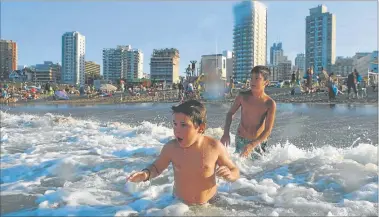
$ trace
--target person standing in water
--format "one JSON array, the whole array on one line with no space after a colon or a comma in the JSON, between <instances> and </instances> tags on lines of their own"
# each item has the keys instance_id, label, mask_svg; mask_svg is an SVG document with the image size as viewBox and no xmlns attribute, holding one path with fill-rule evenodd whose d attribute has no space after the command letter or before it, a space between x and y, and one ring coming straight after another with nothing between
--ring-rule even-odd
<instances>
[{"instance_id":1,"label":"person standing in water","mask_svg":"<svg viewBox=\"0 0 379 217\"><path fill-rule=\"evenodd\" d=\"M293 73L291 75L291 85L292 87L296 85L296 75L294 70Z\"/></svg>"},{"instance_id":2,"label":"person standing in water","mask_svg":"<svg viewBox=\"0 0 379 217\"><path fill-rule=\"evenodd\" d=\"M299 85L300 85L300 69L298 68L296 72L296 84Z\"/></svg>"},{"instance_id":3,"label":"person standing in water","mask_svg":"<svg viewBox=\"0 0 379 217\"><path fill-rule=\"evenodd\" d=\"M231 76L230 76L229 91L230 97L233 97L234 81L234 78Z\"/></svg>"},{"instance_id":4,"label":"person standing in water","mask_svg":"<svg viewBox=\"0 0 379 217\"><path fill-rule=\"evenodd\" d=\"M139 172L131 174L126 181L135 182L147 181L158 176L168 167L170 163L173 165L174 175L174 196L188 205L200 205L208 203L212 204L218 200L217 193L216 176L220 177L228 181L233 182L237 180L240 175L239 170L231 160L225 148L219 141L213 138L203 135L206 127L206 109L204 105L196 100L189 100L177 106L172 106L173 116L173 126L175 138L164 145L160 154L153 164Z\"/></svg>"},{"instance_id":5,"label":"person standing in water","mask_svg":"<svg viewBox=\"0 0 379 217\"><path fill-rule=\"evenodd\" d=\"M236 151L237 153L241 153L241 156L246 157L255 149L260 155L264 152L267 144L267 140L270 135L274 125L276 110L276 102L265 93L265 87L269 84L268 77L270 73L268 68L264 66L255 66L251 71L250 89L241 93L236 97L232 106L227 114L224 129L224 133L220 142L227 146L230 144L230 127L233 116L241 106L241 119L235 139ZM261 149L256 150L257 146Z\"/></svg>"},{"instance_id":6,"label":"person standing in water","mask_svg":"<svg viewBox=\"0 0 379 217\"><path fill-rule=\"evenodd\" d=\"M357 85L357 72L355 68L354 71L348 75L347 82L348 93L347 98L350 99L350 94L352 88L354 92L356 98L358 98Z\"/></svg>"}]
</instances>

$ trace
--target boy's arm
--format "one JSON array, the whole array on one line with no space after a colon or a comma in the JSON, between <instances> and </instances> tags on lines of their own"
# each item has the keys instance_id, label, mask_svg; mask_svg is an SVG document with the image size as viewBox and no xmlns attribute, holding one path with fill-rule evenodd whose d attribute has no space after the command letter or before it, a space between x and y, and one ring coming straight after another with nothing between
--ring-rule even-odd
<instances>
[{"instance_id":1,"label":"boy's arm","mask_svg":"<svg viewBox=\"0 0 379 217\"><path fill-rule=\"evenodd\" d=\"M172 145L172 141L164 145L160 154L156 160L150 166L145 169L148 169L150 171L150 175L149 180L158 176L166 169L167 169L171 161L171 157L170 156Z\"/></svg>"},{"instance_id":2,"label":"boy's arm","mask_svg":"<svg viewBox=\"0 0 379 217\"><path fill-rule=\"evenodd\" d=\"M217 146L219 150L219 154L218 158L217 163L220 167L224 166L228 168L230 171L230 175L227 177L225 177L227 180L233 182L237 180L240 176L240 171L232 161L226 150L226 148L218 141L217 140L218 145Z\"/></svg>"},{"instance_id":3,"label":"boy's arm","mask_svg":"<svg viewBox=\"0 0 379 217\"><path fill-rule=\"evenodd\" d=\"M226 116L225 124L224 129L224 134L229 134L231 122L232 122L233 115L236 113L241 105L242 98L239 94L235 99L233 104L229 111L228 112Z\"/></svg>"},{"instance_id":4,"label":"boy's arm","mask_svg":"<svg viewBox=\"0 0 379 217\"><path fill-rule=\"evenodd\" d=\"M265 128L263 132L250 144L252 149L253 149L258 145L267 140L267 139L270 135L275 121L276 111L276 104L274 100L270 99L267 103L268 103L268 109L266 118L265 123Z\"/></svg>"}]
</instances>

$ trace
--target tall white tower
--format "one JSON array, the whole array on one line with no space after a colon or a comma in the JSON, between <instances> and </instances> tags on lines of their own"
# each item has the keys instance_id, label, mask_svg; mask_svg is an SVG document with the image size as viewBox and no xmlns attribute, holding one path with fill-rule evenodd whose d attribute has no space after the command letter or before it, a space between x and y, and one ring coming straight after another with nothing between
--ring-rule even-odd
<instances>
[{"instance_id":1,"label":"tall white tower","mask_svg":"<svg viewBox=\"0 0 379 217\"><path fill-rule=\"evenodd\" d=\"M250 78L250 72L253 67L257 65L266 65L267 51L267 8L263 3L251 0L247 1L244 1L235 5L233 9L234 17L233 49L234 53L233 73L237 81L243 81Z\"/></svg>"},{"instance_id":2,"label":"tall white tower","mask_svg":"<svg viewBox=\"0 0 379 217\"><path fill-rule=\"evenodd\" d=\"M81 85L85 85L85 37L75 30L74 32L67 32L63 34L62 39L62 61L61 82L63 83L76 85L80 84Z\"/></svg>"}]
</instances>

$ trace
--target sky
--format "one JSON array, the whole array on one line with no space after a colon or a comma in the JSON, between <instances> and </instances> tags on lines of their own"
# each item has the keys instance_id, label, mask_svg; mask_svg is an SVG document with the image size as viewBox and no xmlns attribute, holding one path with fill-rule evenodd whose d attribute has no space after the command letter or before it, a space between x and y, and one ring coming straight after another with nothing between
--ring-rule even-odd
<instances>
[{"instance_id":1,"label":"sky","mask_svg":"<svg viewBox=\"0 0 379 217\"><path fill-rule=\"evenodd\" d=\"M142 50L144 54L144 72L150 73L149 63L153 49L168 48L177 48L180 53L180 67L182 75L191 60L200 61L201 55L219 53L225 50L233 50L232 38L233 34L233 6L239 1L100 1L86 1L77 2L49 1L1 1L1 18L0 39L17 41L18 49L18 65L33 65L46 61L61 62L61 37L65 32L78 31L86 37L86 61L94 61L102 65L102 48L114 48L118 45L130 45L134 48ZM328 11L336 15L336 56L352 56L357 52L370 52L377 50L378 6L378 1L263 1L268 9L267 50L275 42L282 42L284 52L294 64L294 59L298 53L305 53L305 18L309 13L310 8L323 4L327 6Z\"/></svg>"}]
</instances>

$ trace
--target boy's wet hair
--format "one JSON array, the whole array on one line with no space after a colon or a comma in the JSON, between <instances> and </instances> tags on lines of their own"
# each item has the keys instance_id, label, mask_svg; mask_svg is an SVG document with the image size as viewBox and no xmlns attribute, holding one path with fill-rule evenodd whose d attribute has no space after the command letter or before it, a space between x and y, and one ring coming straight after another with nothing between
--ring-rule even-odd
<instances>
[{"instance_id":1,"label":"boy's wet hair","mask_svg":"<svg viewBox=\"0 0 379 217\"><path fill-rule=\"evenodd\" d=\"M204 105L200 102L196 100L189 100L177 106L172 106L172 112L175 113L182 113L186 115L191 118L192 122L197 126L199 126L202 124L206 124L206 109Z\"/></svg>"},{"instance_id":2,"label":"boy's wet hair","mask_svg":"<svg viewBox=\"0 0 379 217\"><path fill-rule=\"evenodd\" d=\"M268 79L270 72L269 68L265 66L261 65L257 65L259 66L255 66L251 71L251 75L256 74L261 74L263 76L264 80L268 80Z\"/></svg>"}]
</instances>

